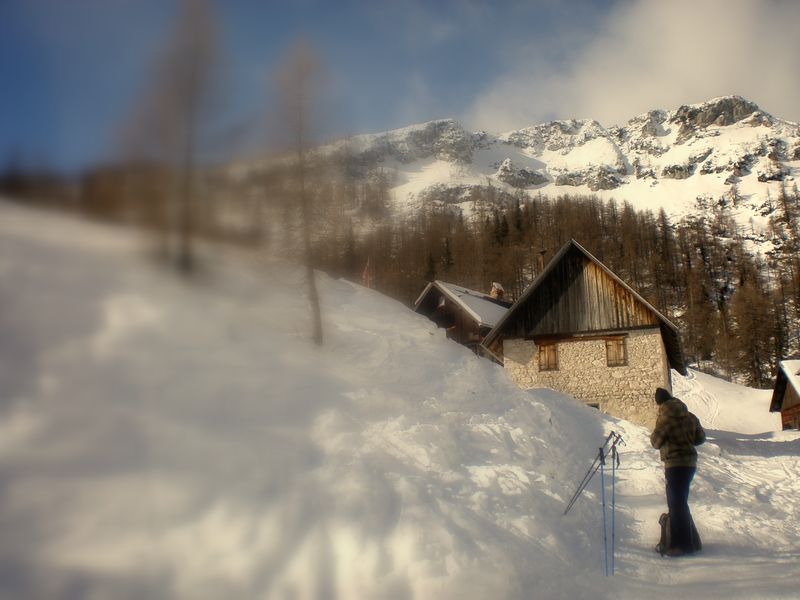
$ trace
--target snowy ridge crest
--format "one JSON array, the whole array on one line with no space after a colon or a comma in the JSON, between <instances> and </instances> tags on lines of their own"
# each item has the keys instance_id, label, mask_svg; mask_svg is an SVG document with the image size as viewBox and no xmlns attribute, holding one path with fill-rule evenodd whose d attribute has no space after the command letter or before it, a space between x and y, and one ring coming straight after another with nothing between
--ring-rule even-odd
<instances>
[{"instance_id":1,"label":"snowy ridge crest","mask_svg":"<svg viewBox=\"0 0 800 600\"><path fill-rule=\"evenodd\" d=\"M735 219L745 227L767 227L770 199L779 195L783 186L793 187L800 167L800 125L774 117L749 100L733 94L668 110L656 108L634 117L623 125L607 127L593 119L557 120L499 134L467 130L455 119L441 119L380 133L355 136L316 149L317 154L331 159L349 177L366 180L379 170L387 174L395 213L407 216L429 203L445 204L467 216L475 213L476 190L495 187L497 202L523 191L546 196L593 194L603 199L625 200L640 210L665 210L670 217L679 218L707 210L710 206L735 207Z\"/></svg>"}]
</instances>

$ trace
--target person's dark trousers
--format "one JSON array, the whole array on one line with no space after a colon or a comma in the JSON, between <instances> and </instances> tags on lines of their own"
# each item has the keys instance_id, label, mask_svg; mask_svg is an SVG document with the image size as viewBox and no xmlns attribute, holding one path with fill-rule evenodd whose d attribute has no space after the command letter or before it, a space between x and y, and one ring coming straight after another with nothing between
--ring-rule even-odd
<instances>
[{"instance_id":1,"label":"person's dark trousers","mask_svg":"<svg viewBox=\"0 0 800 600\"><path fill-rule=\"evenodd\" d=\"M688 504L690 485L696 471L696 467L671 467L665 469L667 503L670 516L672 547L688 552L693 550L691 540L691 515Z\"/></svg>"}]
</instances>

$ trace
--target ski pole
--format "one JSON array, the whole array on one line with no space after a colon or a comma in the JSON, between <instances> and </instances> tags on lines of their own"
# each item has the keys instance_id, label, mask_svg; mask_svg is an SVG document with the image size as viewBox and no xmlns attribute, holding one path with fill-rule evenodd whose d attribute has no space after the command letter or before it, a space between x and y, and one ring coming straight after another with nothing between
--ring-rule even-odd
<instances>
[{"instance_id":1,"label":"ski pole","mask_svg":"<svg viewBox=\"0 0 800 600\"><path fill-rule=\"evenodd\" d=\"M563 514L566 515L571 509L584 489L586 488L599 467L599 464L596 458L589 470L586 474L571 498Z\"/></svg>"},{"instance_id":2,"label":"ski pole","mask_svg":"<svg viewBox=\"0 0 800 600\"><path fill-rule=\"evenodd\" d=\"M611 448L612 460L612 542L611 546L612 550L611 555L611 571L612 577L615 573L615 504L615 489L616 471L620 464L620 459L618 447L620 444L624 445L626 441L620 436L618 434Z\"/></svg>"},{"instance_id":3,"label":"ski pole","mask_svg":"<svg viewBox=\"0 0 800 600\"><path fill-rule=\"evenodd\" d=\"M599 465L597 462L598 459L596 457L590 468L579 485L575 495L579 494L587 485L588 485L589 481L596 471ZM602 448L606 447L610 439L615 435L614 432L611 432L603 444Z\"/></svg>"},{"instance_id":4,"label":"ski pole","mask_svg":"<svg viewBox=\"0 0 800 600\"><path fill-rule=\"evenodd\" d=\"M616 469L619 463L619 456L615 443L612 447L612 523L611 564L611 574L614 575L615 571L615 481Z\"/></svg>"},{"instance_id":5,"label":"ski pole","mask_svg":"<svg viewBox=\"0 0 800 600\"><path fill-rule=\"evenodd\" d=\"M603 517L603 540L604 570L605 576L609 576L608 565L608 545L607 534L606 511L605 491L604 474L605 456L603 453L603 448L600 448L599 453L601 481L601 501Z\"/></svg>"},{"instance_id":6,"label":"ski pole","mask_svg":"<svg viewBox=\"0 0 800 600\"><path fill-rule=\"evenodd\" d=\"M619 437L613 430L607 437L601 449L600 455L596 457L570 500L563 514L566 515L571 509L584 489L586 488L599 468L599 462L600 457L604 456L604 451L610 440L615 439Z\"/></svg>"}]
</instances>

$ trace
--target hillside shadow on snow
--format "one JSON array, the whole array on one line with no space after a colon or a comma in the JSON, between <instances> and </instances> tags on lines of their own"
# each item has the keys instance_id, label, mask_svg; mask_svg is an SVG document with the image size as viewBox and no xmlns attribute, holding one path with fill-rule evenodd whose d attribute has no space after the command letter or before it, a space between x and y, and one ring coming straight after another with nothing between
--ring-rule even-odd
<instances>
[{"instance_id":1,"label":"hillside shadow on snow","mask_svg":"<svg viewBox=\"0 0 800 600\"><path fill-rule=\"evenodd\" d=\"M755 434L746 434L717 430L707 430L708 440L719 446L721 452L738 456L770 457L783 456L800 456L800 435L794 439L778 439L774 437L776 433L770 432Z\"/></svg>"},{"instance_id":2,"label":"hillside shadow on snow","mask_svg":"<svg viewBox=\"0 0 800 600\"><path fill-rule=\"evenodd\" d=\"M733 557L740 559L778 560L783 559L796 559L797 553L788 553L784 551L770 551L763 548L750 545L737 544L713 540L709 542L704 537L702 550L695 555L687 557L683 560L704 559L729 561Z\"/></svg>"}]
</instances>

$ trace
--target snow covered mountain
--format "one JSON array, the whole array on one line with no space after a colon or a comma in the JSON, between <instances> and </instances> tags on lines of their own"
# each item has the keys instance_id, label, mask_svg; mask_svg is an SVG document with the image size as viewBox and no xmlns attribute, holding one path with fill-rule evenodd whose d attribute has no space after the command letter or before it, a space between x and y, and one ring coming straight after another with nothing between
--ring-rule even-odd
<instances>
[{"instance_id":1,"label":"snow covered mountain","mask_svg":"<svg viewBox=\"0 0 800 600\"><path fill-rule=\"evenodd\" d=\"M563 194L592 194L631 203L636 208L656 211L663 207L670 216L678 217L716 205L729 206L740 224L747 227L763 225L770 211L769 198L776 199L783 184L792 187L800 171L800 125L766 114L756 104L738 96L728 96L671 110L652 110L620 126L606 127L591 118L555 121L497 135L481 131L469 132L453 119L438 120L383 133L355 136L321 148L320 152L334 158L350 176L366 178L378 168L388 174L397 212L406 214L431 201L445 202L469 214L474 207L474 189L492 184L501 198L520 189L548 196Z\"/></svg>"},{"instance_id":2,"label":"snow covered mountain","mask_svg":"<svg viewBox=\"0 0 800 600\"><path fill-rule=\"evenodd\" d=\"M608 417L561 393L515 388L503 369L449 340L433 323L381 294L345 281L319 276L326 344L311 345L302 272L257 252L205 247L203 276L180 280L153 265L132 232L0 202L0 565L0 598L205 598L616 599L688 597L742 599L797 598L800 434L779 431L779 418L768 412L769 392L743 388L699 374L676 378L675 390L708 426L691 502L705 550L692 558L666 559L654 552L658 515L665 509L663 469L643 427ZM626 439L616 477L616 577L604 577L600 480L596 477L566 517L563 509L610 429Z\"/></svg>"}]
</instances>

